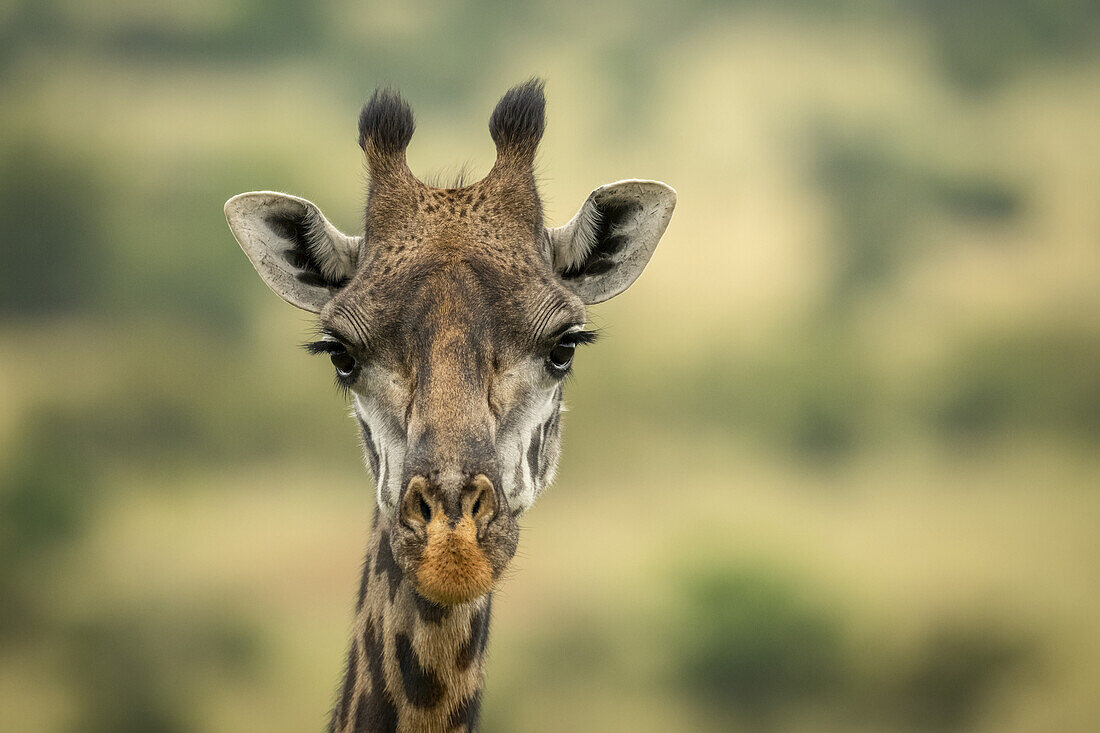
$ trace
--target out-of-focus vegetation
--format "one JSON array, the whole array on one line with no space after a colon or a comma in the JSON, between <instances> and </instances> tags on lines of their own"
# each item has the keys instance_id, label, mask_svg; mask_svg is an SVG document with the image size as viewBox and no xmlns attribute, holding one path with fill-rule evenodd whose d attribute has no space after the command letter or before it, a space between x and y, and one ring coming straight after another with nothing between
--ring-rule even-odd
<instances>
[{"instance_id":1,"label":"out-of-focus vegetation","mask_svg":"<svg viewBox=\"0 0 1100 733\"><path fill-rule=\"evenodd\" d=\"M310 320L267 292L227 232L220 205L238 191L277 188L311 198L348 231L357 228L364 178L354 134L357 109L379 82L400 85L419 115L409 159L421 176L469 161L476 173L492 164L486 117L504 88L535 73L548 77L550 123L540 162L551 223L565 222L593 186L622 177L658 177L680 190L679 210L648 271L628 294L592 312L606 336L578 361L559 483L525 519L521 553L496 602L484 726L492 731L1094 731L1100 728L1100 451L1100 4L1084 0L818 2L467 3L12 1L0 8L0 686L0 731L298 731L320 729L336 682L373 495L327 367L298 350Z\"/></svg>"}]
</instances>

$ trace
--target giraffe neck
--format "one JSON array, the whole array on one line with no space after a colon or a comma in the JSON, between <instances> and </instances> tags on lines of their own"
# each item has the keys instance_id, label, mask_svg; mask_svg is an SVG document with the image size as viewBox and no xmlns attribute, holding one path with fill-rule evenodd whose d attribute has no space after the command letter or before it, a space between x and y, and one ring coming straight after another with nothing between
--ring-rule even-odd
<instances>
[{"instance_id":1,"label":"giraffe neck","mask_svg":"<svg viewBox=\"0 0 1100 733\"><path fill-rule=\"evenodd\" d=\"M420 597L393 558L389 540L389 521L376 515L372 529L357 602L353 636L349 648L346 675L340 691L330 727L331 733L357 733L391 731L459 731L470 733L477 728L483 679L483 653L487 642L491 607L491 594L459 606L440 606Z\"/></svg>"}]
</instances>

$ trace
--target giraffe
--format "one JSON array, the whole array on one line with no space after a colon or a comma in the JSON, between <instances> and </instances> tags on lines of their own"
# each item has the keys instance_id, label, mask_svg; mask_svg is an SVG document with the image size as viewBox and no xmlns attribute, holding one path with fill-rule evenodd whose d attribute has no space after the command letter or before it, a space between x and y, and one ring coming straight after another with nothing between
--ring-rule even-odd
<instances>
[{"instance_id":1,"label":"giraffe","mask_svg":"<svg viewBox=\"0 0 1100 733\"><path fill-rule=\"evenodd\" d=\"M359 140L370 174L362 236L343 235L310 201L278 192L249 192L231 198L224 207L230 230L266 284L286 302L317 315L319 337L306 350L329 357L359 430L364 459L376 486L376 506L358 593L345 673L331 717L329 731L474 731L478 723L493 591L518 547L518 520L553 479L560 452L563 379L570 373L576 348L593 340L584 306L604 301L626 290L642 272L672 216L676 191L657 181L625 180L596 188L567 225L546 228L534 174L534 158L545 127L544 83L536 78L508 90L490 116L489 129L498 154L489 174L472 185L444 189L423 184L410 171L405 154L415 126L411 108L395 90L380 87L359 114Z\"/></svg>"}]
</instances>

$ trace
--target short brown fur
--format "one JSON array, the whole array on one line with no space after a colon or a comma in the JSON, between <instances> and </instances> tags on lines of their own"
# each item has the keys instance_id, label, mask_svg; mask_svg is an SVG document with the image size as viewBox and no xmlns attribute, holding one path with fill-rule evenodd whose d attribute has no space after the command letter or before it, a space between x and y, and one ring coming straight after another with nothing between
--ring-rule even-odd
<instances>
[{"instance_id":1,"label":"short brown fur","mask_svg":"<svg viewBox=\"0 0 1100 733\"><path fill-rule=\"evenodd\" d=\"M551 481L560 454L562 389L576 347L595 338L584 329L586 303L599 303L625 290L642 271L670 218L676 192L659 182L628 180L596 188L569 225L546 229L532 166L545 123L542 84L534 79L507 92L490 117L489 129L497 148L497 160L486 178L467 186L444 188L424 184L408 168L405 152L415 127L410 107L392 90L378 90L360 114L359 139L371 174L361 238L342 234L307 200L273 192L242 193L226 202L226 216L235 237L266 283L286 301L317 314L322 338L306 348L331 357L340 384L349 391L367 465L375 478L378 504L364 565L346 671L332 717L331 732L472 731L477 727L493 590L518 548L518 517Z\"/></svg>"},{"instance_id":2,"label":"short brown fur","mask_svg":"<svg viewBox=\"0 0 1100 733\"><path fill-rule=\"evenodd\" d=\"M463 730L476 725L491 588L514 552L519 532L500 492L501 476L470 445L491 444L517 389L501 376L527 357L533 340L564 323L583 322L584 305L553 277L532 165L536 140L518 144L506 137L498 142L498 162L482 181L460 188L434 188L421 182L408 170L403 147L377 141L368 129L361 139L372 175L365 215L365 248L356 274L320 313L321 327L362 348L386 367L410 401L390 406L403 420L412 448L429 456L425 465L407 468L396 520L381 516L372 534L372 551L344 689L356 692L339 700L333 720L333 731L386 730L386 702L393 704L397 731ZM455 491L466 481L456 517L445 512L446 488L430 495L430 486L444 486L447 475L459 476ZM361 720L359 696L377 720ZM489 492L487 501L474 505L480 490ZM422 516L420 501L432 517ZM470 477L471 465L482 472ZM382 702L374 690L385 690Z\"/></svg>"}]
</instances>

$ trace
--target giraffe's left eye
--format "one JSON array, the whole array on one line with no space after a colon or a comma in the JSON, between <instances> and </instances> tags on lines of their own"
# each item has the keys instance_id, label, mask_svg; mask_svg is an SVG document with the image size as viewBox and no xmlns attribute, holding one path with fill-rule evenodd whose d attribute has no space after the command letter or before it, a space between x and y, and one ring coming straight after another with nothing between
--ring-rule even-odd
<instances>
[{"instance_id":1,"label":"giraffe's left eye","mask_svg":"<svg viewBox=\"0 0 1100 733\"><path fill-rule=\"evenodd\" d=\"M574 358L574 354L577 346L590 343L596 339L596 332L583 330L580 326L575 326L574 329L560 335L546 357L546 366L551 375L557 378L563 378L568 374Z\"/></svg>"},{"instance_id":2,"label":"giraffe's left eye","mask_svg":"<svg viewBox=\"0 0 1100 733\"><path fill-rule=\"evenodd\" d=\"M572 363L576 346L576 342L571 333L561 339L550 352L547 362L552 370L559 373L563 373L567 371Z\"/></svg>"}]
</instances>

